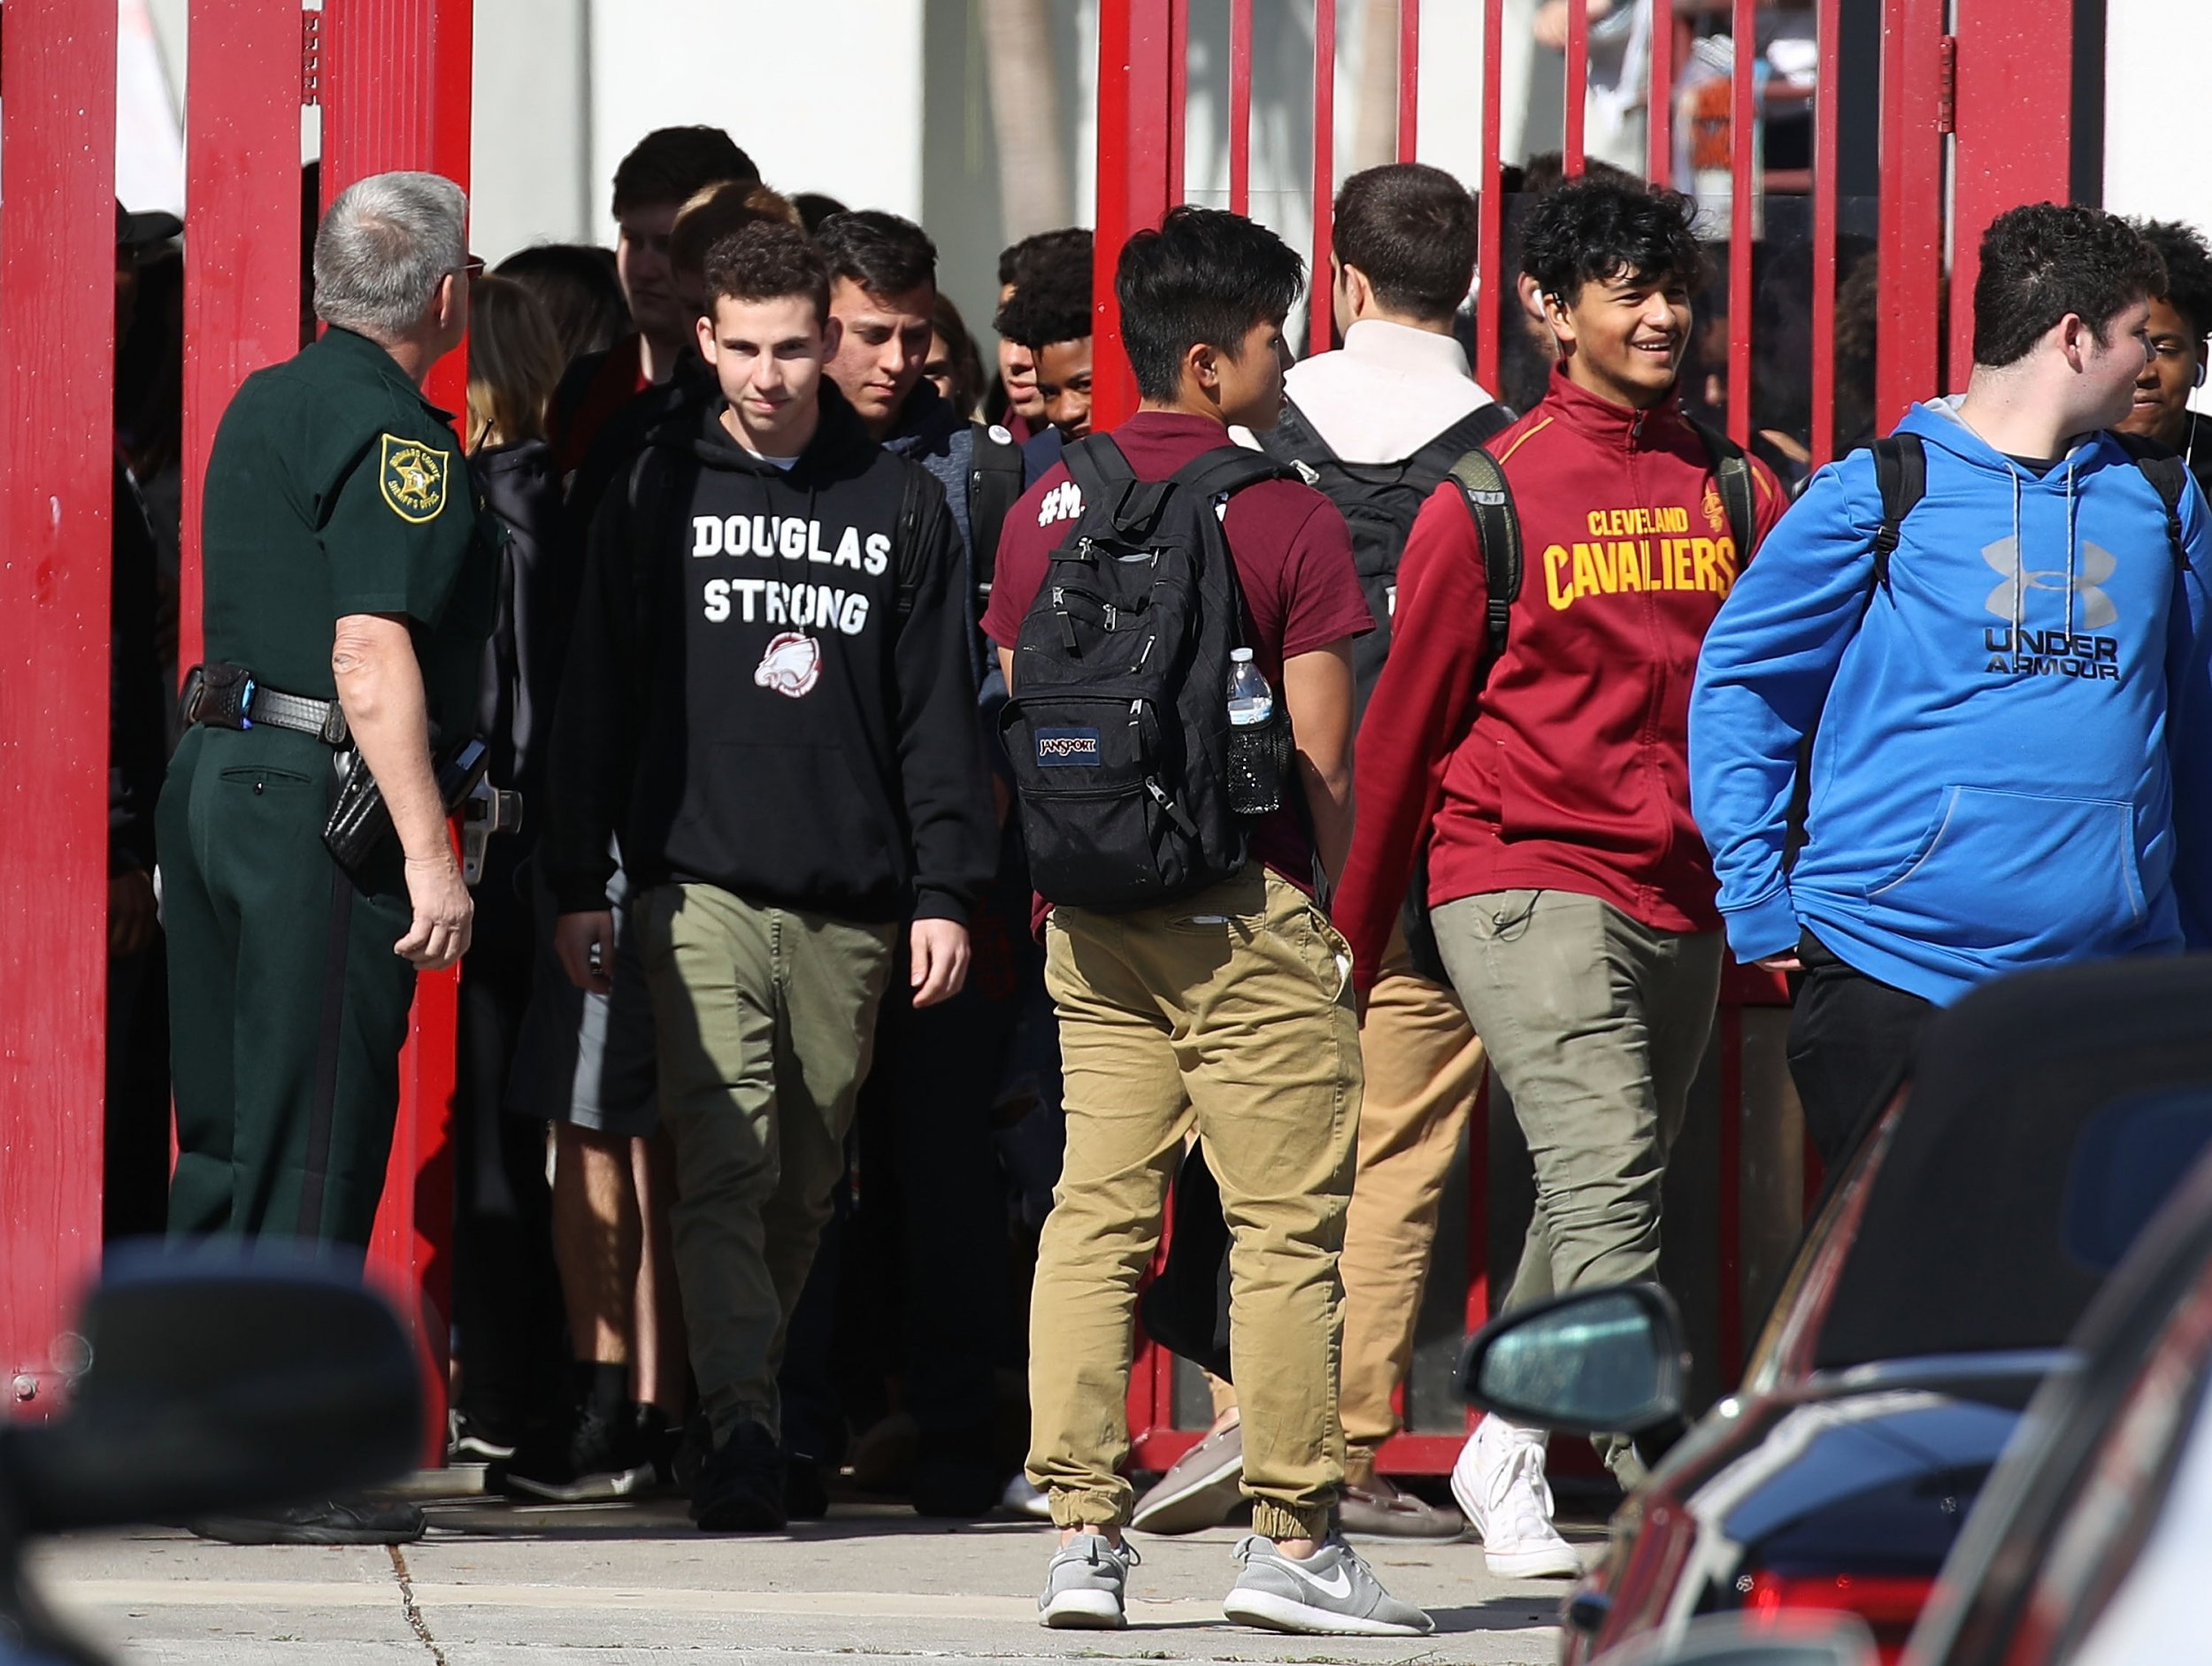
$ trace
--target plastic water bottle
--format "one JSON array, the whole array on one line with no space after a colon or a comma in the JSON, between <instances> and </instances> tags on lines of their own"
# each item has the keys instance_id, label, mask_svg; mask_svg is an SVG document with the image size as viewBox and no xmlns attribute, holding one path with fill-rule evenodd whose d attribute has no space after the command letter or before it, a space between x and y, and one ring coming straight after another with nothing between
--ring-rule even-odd
<instances>
[{"instance_id":1,"label":"plastic water bottle","mask_svg":"<svg viewBox=\"0 0 2212 1666\"><path fill-rule=\"evenodd\" d=\"M1282 802L1282 783L1287 770L1287 726L1276 725L1274 695L1248 648L1233 649L1228 689L1228 714L1231 726L1227 749L1229 806L1233 815L1263 816L1279 809Z\"/></svg>"},{"instance_id":2,"label":"plastic water bottle","mask_svg":"<svg viewBox=\"0 0 2212 1666\"><path fill-rule=\"evenodd\" d=\"M1272 718L1275 699L1271 687L1255 663L1253 649L1239 647L1232 651L1228 691L1228 716L1233 727L1263 726Z\"/></svg>"}]
</instances>

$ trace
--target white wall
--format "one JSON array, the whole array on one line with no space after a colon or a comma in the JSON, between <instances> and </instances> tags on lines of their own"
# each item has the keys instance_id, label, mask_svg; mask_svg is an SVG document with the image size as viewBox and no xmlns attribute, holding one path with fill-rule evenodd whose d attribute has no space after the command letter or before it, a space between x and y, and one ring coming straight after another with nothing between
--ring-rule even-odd
<instances>
[{"instance_id":1,"label":"white wall","mask_svg":"<svg viewBox=\"0 0 2212 1666\"><path fill-rule=\"evenodd\" d=\"M2196 68L2212 60L2212 6L2204 0L2110 0L2108 27L2105 207L2118 213L2186 220L2212 235L2212 169L2206 166L2198 126L2186 112L2196 93ZM2185 66L2180 81L2175 80L2176 66Z\"/></svg>"}]
</instances>

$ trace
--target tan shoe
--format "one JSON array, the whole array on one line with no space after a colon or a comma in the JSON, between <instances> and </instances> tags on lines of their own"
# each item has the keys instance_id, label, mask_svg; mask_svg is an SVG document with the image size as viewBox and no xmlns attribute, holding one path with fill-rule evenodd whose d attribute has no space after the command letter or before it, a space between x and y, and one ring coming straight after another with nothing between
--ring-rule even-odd
<instances>
[{"instance_id":1,"label":"tan shoe","mask_svg":"<svg viewBox=\"0 0 2212 1666\"><path fill-rule=\"evenodd\" d=\"M1222 1524L1241 1501L1241 1434L1240 1423L1209 1435L1184 1455L1138 1502L1129 1525L1139 1531L1161 1534L1187 1533Z\"/></svg>"},{"instance_id":2,"label":"tan shoe","mask_svg":"<svg viewBox=\"0 0 2212 1666\"><path fill-rule=\"evenodd\" d=\"M1456 1509L1434 1506L1398 1488L1389 1479L1377 1475L1360 1484L1346 1483L1340 1495L1339 1526L1345 1534L1397 1539L1453 1539L1464 1530L1464 1519Z\"/></svg>"}]
</instances>

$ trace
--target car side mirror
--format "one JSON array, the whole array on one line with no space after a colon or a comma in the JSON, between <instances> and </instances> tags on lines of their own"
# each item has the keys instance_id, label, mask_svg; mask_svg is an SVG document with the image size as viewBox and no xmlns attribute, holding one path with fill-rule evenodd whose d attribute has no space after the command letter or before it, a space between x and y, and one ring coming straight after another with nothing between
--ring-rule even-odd
<instances>
[{"instance_id":1,"label":"car side mirror","mask_svg":"<svg viewBox=\"0 0 2212 1666\"><path fill-rule=\"evenodd\" d=\"M1875 1666L1879 1657L1870 1631L1856 1616L1824 1612L1753 1614L1738 1611L1705 1616L1691 1621L1678 1637L1669 1638L1663 1631L1647 1633L1607 1656L1609 1666Z\"/></svg>"},{"instance_id":2,"label":"car side mirror","mask_svg":"<svg viewBox=\"0 0 2212 1666\"><path fill-rule=\"evenodd\" d=\"M424 1408L417 1360L396 1315L351 1270L206 1244L182 1252L125 1254L111 1259L109 1277L88 1301L80 1326L89 1361L73 1387L70 1409L52 1424L12 1426L0 1434L0 1463L17 1527L44 1533L311 1501L388 1480L411 1469L419 1450Z\"/></svg>"},{"instance_id":3,"label":"car side mirror","mask_svg":"<svg viewBox=\"0 0 2212 1666\"><path fill-rule=\"evenodd\" d=\"M1678 1311L1671 1297L1655 1283L1582 1290L1503 1315L1471 1339L1461 1367L1461 1392L1470 1403L1512 1421L1570 1433L1634 1435L1680 1417L1687 1363Z\"/></svg>"}]
</instances>

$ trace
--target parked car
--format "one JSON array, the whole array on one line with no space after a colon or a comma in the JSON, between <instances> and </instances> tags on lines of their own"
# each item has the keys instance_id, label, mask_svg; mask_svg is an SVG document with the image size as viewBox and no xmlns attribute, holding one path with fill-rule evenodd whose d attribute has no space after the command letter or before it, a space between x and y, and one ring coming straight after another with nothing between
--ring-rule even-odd
<instances>
[{"instance_id":1,"label":"parked car","mask_svg":"<svg viewBox=\"0 0 2212 1666\"><path fill-rule=\"evenodd\" d=\"M2110 1269L2212 1134L2212 956L2125 962L2025 975L1979 991L1931 1025L1913 1078L1880 1114L1830 1186L1737 1390L1681 1433L1679 1327L1663 1294L1651 1289L1581 1293L1500 1318L1471 1342L1463 1382L1471 1401L1514 1420L1581 1432L1629 1432L1662 1461L1613 1516L1606 1554L1566 1601L1561 1659L1571 1665L1647 1636L1663 1645L1716 1611L1845 1610L1864 1622L1884 1662L1896 1659L1977 1497L2045 1379L2077 1363L2067 1340Z\"/></svg>"},{"instance_id":2,"label":"parked car","mask_svg":"<svg viewBox=\"0 0 2212 1666\"><path fill-rule=\"evenodd\" d=\"M2201 1614L2207 1570L2212 1569L2212 1154L2206 1155L2147 1228L2079 1325L2070 1351L2076 1363L2047 1378L1971 1514L1903 1653L1904 1666L2131 1666L2212 1658ZM1879 1652L1864 1625L1848 1615L1741 1610L1695 1620L1671 1644L1651 1631L1612 1657L1623 1666L1872 1666ZM1552 1393L1567 1404L1663 1407L1678 1370L1662 1297L1644 1287L1591 1294L1578 1324L1598 1342L1599 1361L1551 1369ZM2177 1158L2212 1107L2212 1092L2200 1086L2139 1096L2119 1114L2129 1126L2119 1140L2147 1163ZM2109 1247L2110 1207L2126 1197L2090 1188L2070 1214L2069 1232L2085 1256ZM1492 1369L1523 1380L1542 1369L1533 1334L1492 1359ZM1543 1328L1557 1336L1572 1324L1555 1314Z\"/></svg>"},{"instance_id":3,"label":"parked car","mask_svg":"<svg viewBox=\"0 0 2212 1666\"><path fill-rule=\"evenodd\" d=\"M295 1504L386 1481L411 1468L422 1443L423 1399L417 1360L391 1309L341 1270L205 1247L174 1255L150 1252L118 1260L78 1324L89 1363L71 1386L69 1409L46 1424L0 1423L0 1666L96 1666L98 1653L59 1625L27 1581L21 1555L27 1539L42 1534Z\"/></svg>"}]
</instances>

